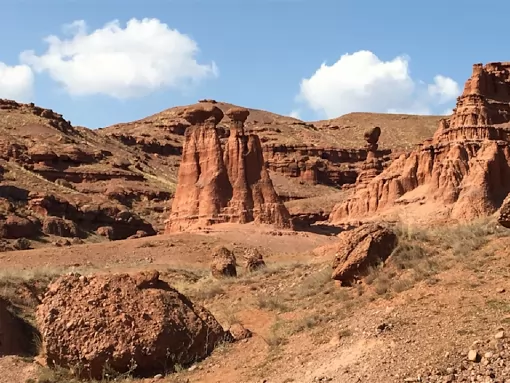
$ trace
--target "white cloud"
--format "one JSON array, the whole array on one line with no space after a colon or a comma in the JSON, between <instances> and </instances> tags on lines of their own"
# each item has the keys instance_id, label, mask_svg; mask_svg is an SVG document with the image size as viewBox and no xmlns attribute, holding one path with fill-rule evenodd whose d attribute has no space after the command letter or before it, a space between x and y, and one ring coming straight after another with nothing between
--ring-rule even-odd
<instances>
[{"instance_id":1,"label":"white cloud","mask_svg":"<svg viewBox=\"0 0 510 383\"><path fill-rule=\"evenodd\" d=\"M428 85L428 91L430 95L434 97L438 96L439 98L438 103L445 103L450 101L458 96L461 92L458 84L453 79L440 75L436 75L434 78L434 84Z\"/></svg>"},{"instance_id":2,"label":"white cloud","mask_svg":"<svg viewBox=\"0 0 510 383\"><path fill-rule=\"evenodd\" d=\"M30 67L26 65L9 66L1 61L0 64L0 98L5 98L23 102L30 101L33 91L34 76Z\"/></svg>"},{"instance_id":3,"label":"white cloud","mask_svg":"<svg viewBox=\"0 0 510 383\"><path fill-rule=\"evenodd\" d=\"M298 119L301 119L301 114L300 110L296 109L294 111L293 109L289 115L290 117Z\"/></svg>"},{"instance_id":4,"label":"white cloud","mask_svg":"<svg viewBox=\"0 0 510 383\"><path fill-rule=\"evenodd\" d=\"M26 51L21 54L22 61L30 66L37 72L47 72L51 78L61 84L67 92L73 95L83 95L102 94L118 98L126 98L146 95L151 92L164 87L182 89L206 78L218 76L218 70L214 62L207 64L198 63L196 57L199 50L196 41L156 19L146 19L141 20L131 19L123 29L117 20L108 23L102 28L88 33L85 21L77 21L63 27L66 37L62 39L54 35L44 38L49 47L44 54L38 55L33 51Z\"/></svg>"},{"instance_id":5,"label":"white cloud","mask_svg":"<svg viewBox=\"0 0 510 383\"><path fill-rule=\"evenodd\" d=\"M398 56L389 61L382 61L373 53L367 50L342 55L337 62L329 66L325 62L311 77L301 80L300 91L297 100L304 103L311 109L324 115L328 118L333 118L351 112L378 112L424 114L432 114L438 105L453 101L460 91L456 82L450 78L439 75L434 78L434 83L428 86L420 81L416 81L410 76L409 65L410 59L406 56Z\"/></svg>"}]
</instances>

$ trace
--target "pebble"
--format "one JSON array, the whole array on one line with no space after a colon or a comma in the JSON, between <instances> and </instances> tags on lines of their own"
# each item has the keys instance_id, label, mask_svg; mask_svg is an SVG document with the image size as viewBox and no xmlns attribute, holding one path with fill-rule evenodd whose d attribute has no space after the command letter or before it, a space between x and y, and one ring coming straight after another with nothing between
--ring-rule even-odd
<instances>
[{"instance_id":1,"label":"pebble","mask_svg":"<svg viewBox=\"0 0 510 383\"><path fill-rule=\"evenodd\" d=\"M495 334L495 339L503 339L505 336L504 331L499 331L499 332Z\"/></svg>"},{"instance_id":2,"label":"pebble","mask_svg":"<svg viewBox=\"0 0 510 383\"><path fill-rule=\"evenodd\" d=\"M468 360L473 361L471 362L476 362L479 356L477 351L475 350L470 350L468 353Z\"/></svg>"}]
</instances>

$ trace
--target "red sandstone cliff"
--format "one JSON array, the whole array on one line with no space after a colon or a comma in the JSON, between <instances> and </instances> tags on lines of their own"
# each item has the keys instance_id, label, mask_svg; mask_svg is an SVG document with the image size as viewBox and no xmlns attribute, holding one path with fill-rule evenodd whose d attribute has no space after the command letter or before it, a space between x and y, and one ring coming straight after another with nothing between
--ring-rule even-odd
<instances>
[{"instance_id":1,"label":"red sandstone cliff","mask_svg":"<svg viewBox=\"0 0 510 383\"><path fill-rule=\"evenodd\" d=\"M510 63L491 63L484 66L477 64L473 66L473 74L467 82L450 119L442 120L432 140L427 140L416 149L394 161L388 168L368 183L359 183L352 197L336 206L330 216L330 222L337 223L351 219L367 218L375 213L394 213L399 214L399 210L390 209L410 204L416 214L437 218L460 219L467 219L491 214L498 209L506 195L510 192L510 157L509 140L510 108Z\"/></svg>"},{"instance_id":2,"label":"red sandstone cliff","mask_svg":"<svg viewBox=\"0 0 510 383\"><path fill-rule=\"evenodd\" d=\"M222 150L216 125L223 117L223 113L217 106L204 104L190 109L186 120L194 119L193 126L187 129L181 164L178 177L178 184L166 228L167 232L181 231L211 224L225 222L247 223L251 221L270 224L283 228L291 228L290 215L276 193L266 169L258 136L245 134L243 125L249 113L247 109L234 108L226 113L231 121L232 128L224 150Z\"/></svg>"}]
</instances>

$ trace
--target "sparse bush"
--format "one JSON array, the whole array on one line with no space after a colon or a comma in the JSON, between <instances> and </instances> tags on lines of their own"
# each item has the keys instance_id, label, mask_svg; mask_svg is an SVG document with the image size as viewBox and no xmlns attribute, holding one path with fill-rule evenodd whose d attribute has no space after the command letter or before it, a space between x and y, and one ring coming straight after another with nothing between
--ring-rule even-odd
<instances>
[{"instance_id":1,"label":"sparse bush","mask_svg":"<svg viewBox=\"0 0 510 383\"><path fill-rule=\"evenodd\" d=\"M289 308L287 304L279 297L261 297L259 296L257 300L257 307L261 309L267 309L267 310L283 312L289 311Z\"/></svg>"},{"instance_id":2,"label":"sparse bush","mask_svg":"<svg viewBox=\"0 0 510 383\"><path fill-rule=\"evenodd\" d=\"M407 240L401 240L391 256L391 261L398 269L402 270L407 269L414 268L418 262L430 255L421 245L411 242Z\"/></svg>"},{"instance_id":3,"label":"sparse bush","mask_svg":"<svg viewBox=\"0 0 510 383\"><path fill-rule=\"evenodd\" d=\"M195 290L189 293L192 296L200 300L206 300L211 299L219 295L225 294L225 290L223 288L220 283L210 283L208 284L204 284Z\"/></svg>"},{"instance_id":4,"label":"sparse bush","mask_svg":"<svg viewBox=\"0 0 510 383\"><path fill-rule=\"evenodd\" d=\"M393 291L397 292L398 293L405 291L409 289L414 285L414 281L404 277L398 280L393 282L391 287Z\"/></svg>"},{"instance_id":5,"label":"sparse bush","mask_svg":"<svg viewBox=\"0 0 510 383\"><path fill-rule=\"evenodd\" d=\"M323 318L317 315L310 315L297 320L292 323L291 334L294 334L311 329L318 325L318 324L322 323Z\"/></svg>"},{"instance_id":6,"label":"sparse bush","mask_svg":"<svg viewBox=\"0 0 510 383\"><path fill-rule=\"evenodd\" d=\"M487 219L479 219L468 223L451 226L446 226L433 230L432 233L438 245L446 250L451 249L455 256L468 256L474 251L478 250L488 243L491 235L493 235L501 231L497 224L493 220Z\"/></svg>"},{"instance_id":7,"label":"sparse bush","mask_svg":"<svg viewBox=\"0 0 510 383\"><path fill-rule=\"evenodd\" d=\"M353 334L351 330L347 328L340 330L338 334L340 338L343 338L352 336Z\"/></svg>"},{"instance_id":8,"label":"sparse bush","mask_svg":"<svg viewBox=\"0 0 510 383\"><path fill-rule=\"evenodd\" d=\"M378 295L383 295L387 293L390 289L391 285L391 281L384 275L379 276L374 283L374 287L375 291Z\"/></svg>"},{"instance_id":9,"label":"sparse bush","mask_svg":"<svg viewBox=\"0 0 510 383\"><path fill-rule=\"evenodd\" d=\"M299 285L299 289L296 294L300 297L308 297L316 295L324 290L325 286L332 283L331 280L331 270L329 267L321 270L317 272L312 274L303 280L303 282Z\"/></svg>"},{"instance_id":10,"label":"sparse bush","mask_svg":"<svg viewBox=\"0 0 510 383\"><path fill-rule=\"evenodd\" d=\"M417 242L416 241L426 242L431 240L430 232L428 230L418 226L399 224L394 227L394 231L401 240Z\"/></svg>"},{"instance_id":11,"label":"sparse bush","mask_svg":"<svg viewBox=\"0 0 510 383\"><path fill-rule=\"evenodd\" d=\"M289 334L290 336L289 329L290 331L289 323L278 318L273 324L270 329L268 336L264 339L271 348L275 348L285 344L288 340Z\"/></svg>"}]
</instances>

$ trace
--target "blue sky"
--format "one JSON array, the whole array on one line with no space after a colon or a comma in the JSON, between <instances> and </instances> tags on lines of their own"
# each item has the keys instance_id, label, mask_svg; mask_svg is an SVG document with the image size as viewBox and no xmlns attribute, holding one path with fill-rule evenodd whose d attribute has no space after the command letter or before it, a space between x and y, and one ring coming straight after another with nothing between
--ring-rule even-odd
<instances>
[{"instance_id":1,"label":"blue sky","mask_svg":"<svg viewBox=\"0 0 510 383\"><path fill-rule=\"evenodd\" d=\"M404 0L256 0L137 0L0 0L0 34L2 38L0 56L0 96L33 102L61 113L74 124L94 128L141 118L172 106L193 103L202 98L210 98L310 120L332 117L352 111L406 112L443 114L450 110L470 73L473 63L508 60L507 53L502 42L507 31L510 3L499 2L497 7L485 7L477 0L431 0L424 2ZM117 30L89 35L118 19ZM43 40L51 34L60 38L48 54L49 44ZM63 53L71 53L70 62L60 60ZM64 25L74 23L74 28L63 29ZM132 19L139 20L128 27L126 23Z\"/></svg>"}]
</instances>

